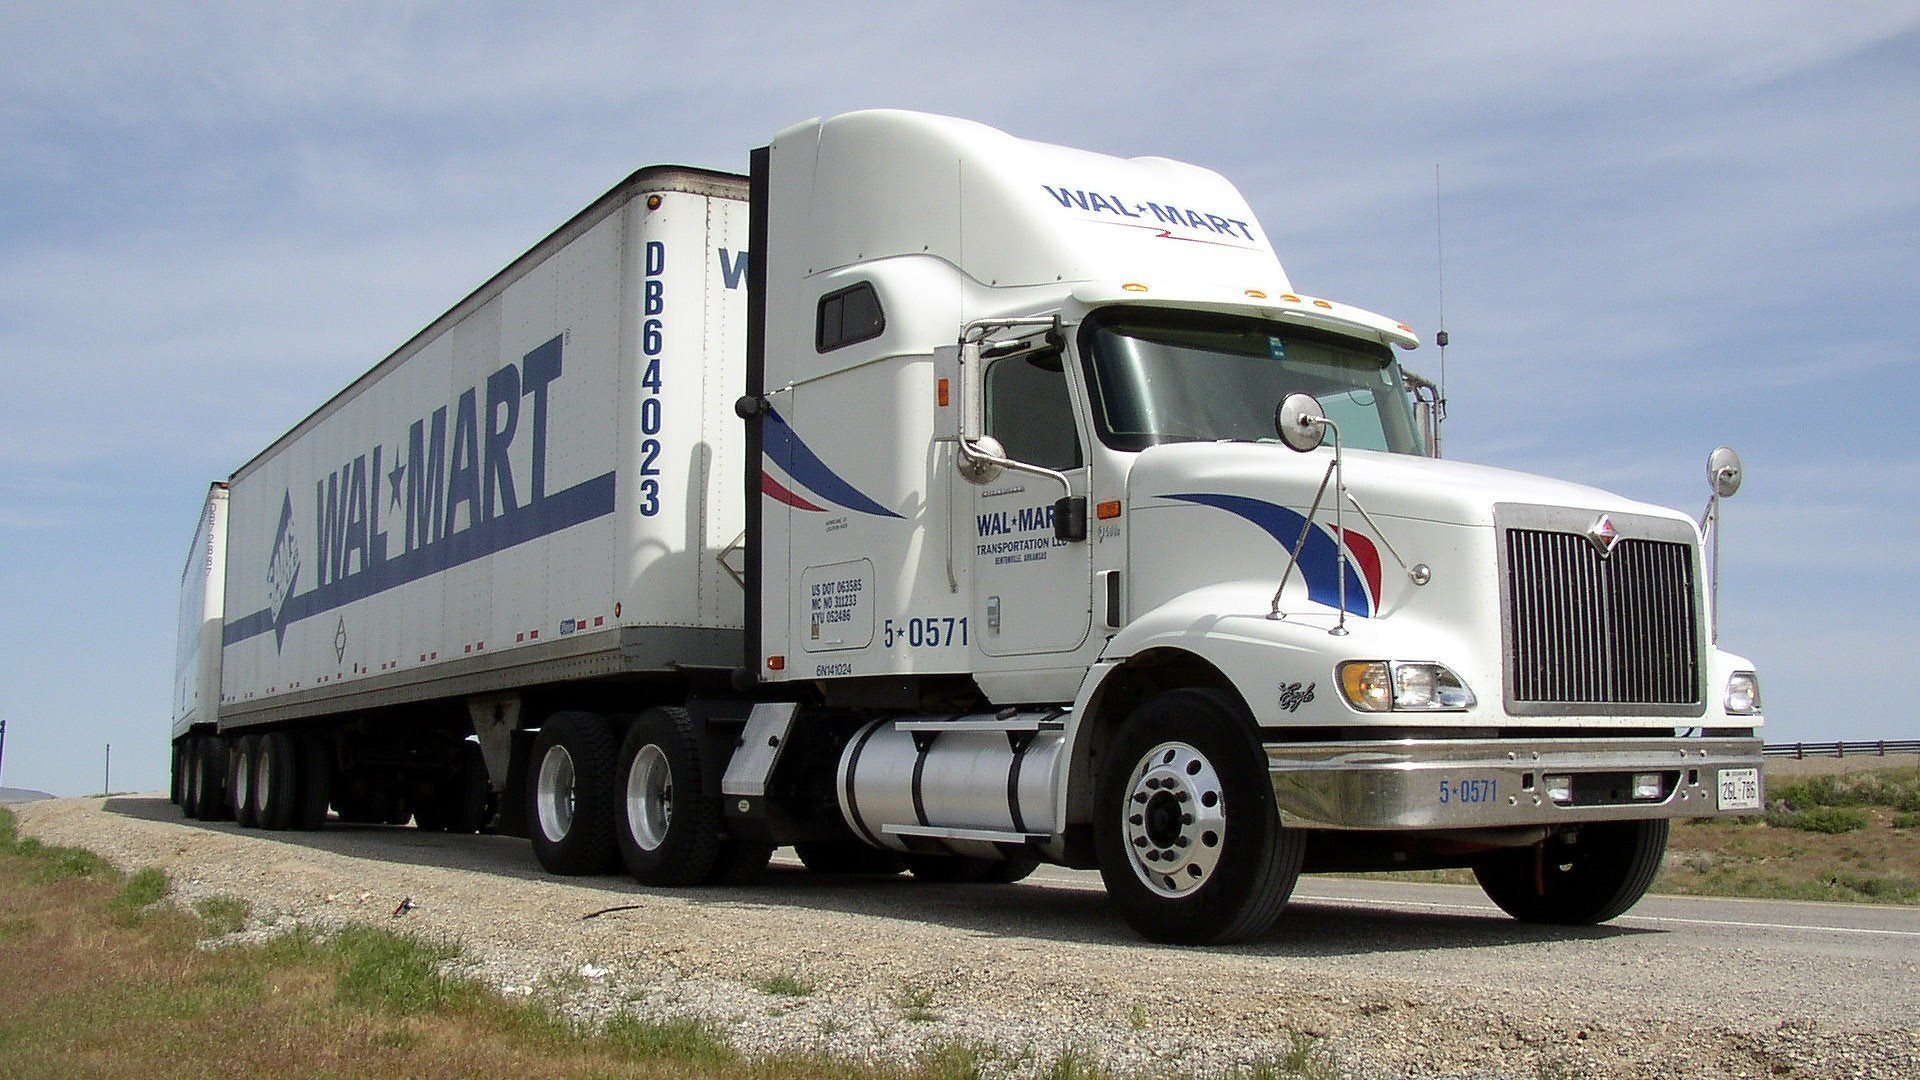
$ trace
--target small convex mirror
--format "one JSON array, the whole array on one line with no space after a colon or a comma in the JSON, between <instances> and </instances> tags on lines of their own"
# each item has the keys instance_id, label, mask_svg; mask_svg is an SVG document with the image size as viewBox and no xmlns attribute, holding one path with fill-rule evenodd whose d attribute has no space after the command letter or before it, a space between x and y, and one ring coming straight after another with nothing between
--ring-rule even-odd
<instances>
[{"instance_id":1,"label":"small convex mirror","mask_svg":"<svg viewBox=\"0 0 1920 1080\"><path fill-rule=\"evenodd\" d=\"M1319 402L1311 395L1300 392L1290 393L1276 408L1274 421L1277 434L1285 444L1296 451L1306 452L1318 448L1325 439L1325 427L1321 422L1326 416Z\"/></svg>"},{"instance_id":2,"label":"small convex mirror","mask_svg":"<svg viewBox=\"0 0 1920 1080\"><path fill-rule=\"evenodd\" d=\"M977 485L986 485L1002 474L1002 466L988 458L1006 458L1004 446L993 436L982 436L972 441L971 447L979 451L981 457L969 452L969 444L963 439L956 462L956 467L961 477L968 482Z\"/></svg>"},{"instance_id":3,"label":"small convex mirror","mask_svg":"<svg viewBox=\"0 0 1920 1080\"><path fill-rule=\"evenodd\" d=\"M1715 449L1708 458L1709 480L1714 495L1723 498L1731 497L1740 489L1743 478L1743 465L1737 453L1729 447L1722 446Z\"/></svg>"}]
</instances>

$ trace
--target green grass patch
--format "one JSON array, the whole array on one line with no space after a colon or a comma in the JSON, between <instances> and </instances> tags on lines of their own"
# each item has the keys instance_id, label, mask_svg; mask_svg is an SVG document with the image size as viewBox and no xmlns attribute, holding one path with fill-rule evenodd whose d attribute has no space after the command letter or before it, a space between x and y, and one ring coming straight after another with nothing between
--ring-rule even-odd
<instances>
[{"instance_id":1,"label":"green grass patch","mask_svg":"<svg viewBox=\"0 0 1920 1080\"><path fill-rule=\"evenodd\" d=\"M668 1059L700 1065L717 1071L738 1062L739 1056L723 1032L710 1023L696 1018L653 1020L622 1016L608 1021L598 1033L599 1040L616 1053L630 1060Z\"/></svg>"},{"instance_id":2,"label":"green grass patch","mask_svg":"<svg viewBox=\"0 0 1920 1080\"><path fill-rule=\"evenodd\" d=\"M1104 1066L1090 1052L1070 1046L1034 1073L1039 1080L1115 1080L1115 1074Z\"/></svg>"},{"instance_id":3,"label":"green grass patch","mask_svg":"<svg viewBox=\"0 0 1920 1080\"><path fill-rule=\"evenodd\" d=\"M930 1080L981 1080L988 1066L997 1061L997 1057L980 1044L964 1041L934 1043L921 1052L915 1060L919 1073Z\"/></svg>"},{"instance_id":4,"label":"green grass patch","mask_svg":"<svg viewBox=\"0 0 1920 1080\"><path fill-rule=\"evenodd\" d=\"M1319 1037L1303 1032L1290 1032L1286 1047L1277 1054L1257 1062L1251 1067L1231 1070L1227 1075L1238 1080L1337 1080L1343 1073L1336 1058Z\"/></svg>"},{"instance_id":5,"label":"green grass patch","mask_svg":"<svg viewBox=\"0 0 1920 1080\"><path fill-rule=\"evenodd\" d=\"M1891 821L1891 826L1896 829L1907 829L1920 828L1920 812L1901 812L1894 815Z\"/></svg>"},{"instance_id":6,"label":"green grass patch","mask_svg":"<svg viewBox=\"0 0 1920 1080\"><path fill-rule=\"evenodd\" d=\"M811 996L815 991L815 987L810 981L789 972L780 972L763 977L753 984L761 993L774 996L802 998Z\"/></svg>"},{"instance_id":7,"label":"green grass patch","mask_svg":"<svg viewBox=\"0 0 1920 1080\"><path fill-rule=\"evenodd\" d=\"M1786 803L1792 810L1805 810L1817 807L1856 807L1879 806L1901 811L1920 812L1920 769L1886 769L1842 774L1831 774L1808 777L1773 788L1770 792L1770 799Z\"/></svg>"},{"instance_id":8,"label":"green grass patch","mask_svg":"<svg viewBox=\"0 0 1920 1080\"><path fill-rule=\"evenodd\" d=\"M203 937L220 937L237 932L245 926L251 915L251 905L244 899L227 895L216 895L198 900L192 906L194 913L201 919Z\"/></svg>"},{"instance_id":9,"label":"green grass patch","mask_svg":"<svg viewBox=\"0 0 1920 1080\"><path fill-rule=\"evenodd\" d=\"M1833 835L1855 832L1866 828L1870 821L1868 814L1856 805L1814 805L1804 810L1769 811L1766 816L1768 824L1782 828Z\"/></svg>"},{"instance_id":10,"label":"green grass patch","mask_svg":"<svg viewBox=\"0 0 1920 1080\"><path fill-rule=\"evenodd\" d=\"M446 1007L471 1000L479 994L473 981L445 974L442 964L459 956L459 949L449 944L357 924L341 928L327 943L340 968L338 990L340 1001L365 1008L379 1008L406 1014Z\"/></svg>"},{"instance_id":11,"label":"green grass patch","mask_svg":"<svg viewBox=\"0 0 1920 1080\"><path fill-rule=\"evenodd\" d=\"M932 1009L933 993L931 988L911 985L902 988L894 1003L903 1019L913 1022L930 1022L937 1019L937 1013Z\"/></svg>"},{"instance_id":12,"label":"green grass patch","mask_svg":"<svg viewBox=\"0 0 1920 1080\"><path fill-rule=\"evenodd\" d=\"M110 906L117 918L123 921L135 919L146 909L158 903L165 898L171 886L165 873L156 867L146 867L126 879L119 892L112 900Z\"/></svg>"}]
</instances>

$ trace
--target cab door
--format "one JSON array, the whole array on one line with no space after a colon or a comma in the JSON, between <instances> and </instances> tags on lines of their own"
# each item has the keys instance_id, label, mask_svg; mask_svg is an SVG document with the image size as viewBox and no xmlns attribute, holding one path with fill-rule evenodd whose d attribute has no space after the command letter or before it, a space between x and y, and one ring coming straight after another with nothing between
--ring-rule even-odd
<instances>
[{"instance_id":1,"label":"cab door","mask_svg":"<svg viewBox=\"0 0 1920 1080\"><path fill-rule=\"evenodd\" d=\"M1006 470L984 485L956 478L955 508L971 507L970 520L955 523L962 536L970 538L973 599L970 627L978 650L987 656L1012 657L1075 651L1086 642L1091 628L1091 543L1056 537L1056 506L1064 495L1086 496L1088 489L1087 449L1078 425L1061 350L1045 348L983 363L980 390L984 433L998 441L1008 459L1064 474L1071 492L1050 476Z\"/></svg>"}]
</instances>

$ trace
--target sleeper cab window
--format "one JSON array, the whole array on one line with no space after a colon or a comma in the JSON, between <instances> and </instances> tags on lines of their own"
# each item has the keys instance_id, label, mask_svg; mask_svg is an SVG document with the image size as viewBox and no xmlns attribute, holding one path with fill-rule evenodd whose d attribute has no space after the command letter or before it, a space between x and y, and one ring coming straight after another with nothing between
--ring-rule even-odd
<instances>
[{"instance_id":1,"label":"sleeper cab window","mask_svg":"<svg viewBox=\"0 0 1920 1080\"><path fill-rule=\"evenodd\" d=\"M878 295L870 283L863 282L825 295L819 301L816 329L816 351L823 353L848 345L878 337L884 331L885 321Z\"/></svg>"}]
</instances>

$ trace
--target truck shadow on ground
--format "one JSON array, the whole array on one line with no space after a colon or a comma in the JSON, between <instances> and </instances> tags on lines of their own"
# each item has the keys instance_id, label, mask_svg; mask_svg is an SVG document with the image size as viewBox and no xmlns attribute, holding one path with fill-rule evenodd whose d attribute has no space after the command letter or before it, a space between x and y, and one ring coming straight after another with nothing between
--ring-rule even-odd
<instances>
[{"instance_id":1,"label":"truck shadow on ground","mask_svg":"<svg viewBox=\"0 0 1920 1080\"><path fill-rule=\"evenodd\" d=\"M740 885L669 890L645 887L617 874L558 879L540 869L525 839L495 835L450 835L401 826L346 825L332 820L321 830L270 832L190 819L163 797L110 797L103 806L108 813L309 850L403 866L435 867L515 880L552 882L603 894L581 905L581 921L644 917L645 897L670 897L697 905L822 911L1006 937L1158 949L1128 928L1108 902L1096 878L1058 880L1044 866L1038 877L1014 885L957 885L920 882L905 874L889 876L816 874L779 855L762 876ZM1257 941L1210 950L1238 955L1306 958L1445 949L1475 949L1558 941L1603 940L1662 931L1622 926L1558 927L1523 924L1499 915L1407 910L1371 903L1304 899L1291 901L1274 928Z\"/></svg>"}]
</instances>

